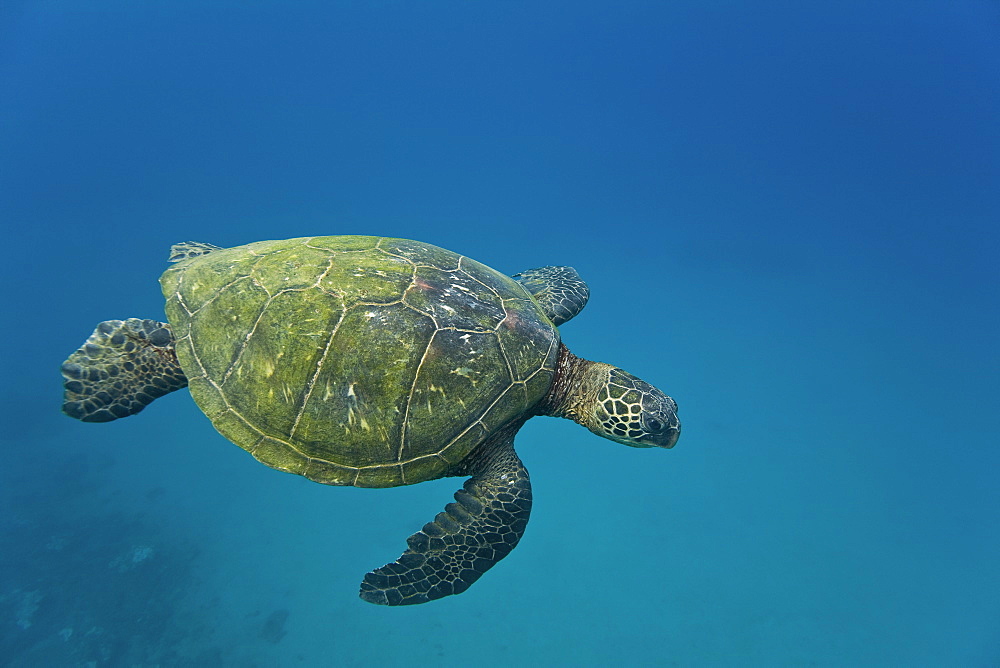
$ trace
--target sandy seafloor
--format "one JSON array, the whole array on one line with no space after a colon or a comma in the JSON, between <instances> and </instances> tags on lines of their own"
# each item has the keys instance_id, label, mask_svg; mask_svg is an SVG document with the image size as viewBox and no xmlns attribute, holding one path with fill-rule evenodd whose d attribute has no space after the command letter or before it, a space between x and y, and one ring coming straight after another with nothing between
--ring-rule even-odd
<instances>
[{"instance_id":1,"label":"sandy seafloor","mask_svg":"<svg viewBox=\"0 0 1000 668\"><path fill-rule=\"evenodd\" d=\"M7 1L0 11L0 212L3 223L3 381L0 385L0 664L7 666L375 666L379 665L720 666L992 666L1000 664L1000 518L998 429L1000 13L995 2L329 3L63 2ZM515 552L461 596L397 610L365 604L355 594L363 573L398 556L407 537L442 508L462 481L451 479L389 490L330 488L268 469L218 435L184 391L159 400L139 416L109 424L83 424L60 415L60 363L104 318L164 317L157 282L171 243L192 239L228 246L264 239L347 233L412 237L464 253L507 273L547 264L573 264L592 286L591 304L562 332L578 355L619 364L675 396L685 429L673 451L630 449L598 438L568 421L537 418L524 428L516 445L532 476L536 504L525 537Z\"/></svg>"}]
</instances>

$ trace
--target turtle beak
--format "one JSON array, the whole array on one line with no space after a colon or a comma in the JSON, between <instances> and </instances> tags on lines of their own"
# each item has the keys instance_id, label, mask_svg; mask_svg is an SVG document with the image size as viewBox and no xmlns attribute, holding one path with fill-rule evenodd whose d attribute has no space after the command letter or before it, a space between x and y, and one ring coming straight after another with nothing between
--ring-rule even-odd
<instances>
[{"instance_id":1,"label":"turtle beak","mask_svg":"<svg viewBox=\"0 0 1000 668\"><path fill-rule=\"evenodd\" d=\"M679 421L669 427L656 434L651 434L641 437L640 441L648 447L659 447L667 449L673 448L680 436L681 428Z\"/></svg>"}]
</instances>

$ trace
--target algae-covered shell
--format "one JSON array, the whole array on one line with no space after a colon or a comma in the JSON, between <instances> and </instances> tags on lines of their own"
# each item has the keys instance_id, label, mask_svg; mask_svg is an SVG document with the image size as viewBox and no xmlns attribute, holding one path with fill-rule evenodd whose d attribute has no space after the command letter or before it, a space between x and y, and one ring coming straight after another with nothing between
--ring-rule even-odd
<instances>
[{"instance_id":1,"label":"algae-covered shell","mask_svg":"<svg viewBox=\"0 0 1000 668\"><path fill-rule=\"evenodd\" d=\"M411 484L439 477L454 469L479 443L499 429L527 417L551 386L559 345L557 330L520 283L474 260L429 244L399 239L355 236L330 236L259 242L182 259L163 274L161 284L179 361L196 402L222 434L266 464L323 483L378 487Z\"/></svg>"}]
</instances>

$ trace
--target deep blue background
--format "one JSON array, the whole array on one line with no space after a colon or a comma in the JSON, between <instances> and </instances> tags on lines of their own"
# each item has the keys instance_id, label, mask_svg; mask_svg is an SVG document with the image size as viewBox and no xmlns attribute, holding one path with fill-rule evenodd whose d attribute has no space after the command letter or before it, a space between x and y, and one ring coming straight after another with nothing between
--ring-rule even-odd
<instances>
[{"instance_id":1,"label":"deep blue background","mask_svg":"<svg viewBox=\"0 0 1000 668\"><path fill-rule=\"evenodd\" d=\"M997 483L1000 313L1000 10L994 2L351 3L49 2L5 2L0 10L0 211L5 239L0 528L0 661L15 666L109 665L288 666L504 663L526 665L995 665L1000 663L1000 496ZM183 392L160 400L139 417L101 426L61 417L58 365L104 318L163 317L157 279L172 243L192 238L225 246L265 239L344 233L403 236L457 250L507 273L545 264L573 264L592 286L591 304L562 334L578 355L619 364L676 397L686 431L673 451L634 450L603 441L567 421L535 419L522 431L517 446L532 475L536 504L525 539L513 554L462 596L402 610L369 606L355 596L363 572L399 555L405 538L449 501L456 479L391 490L332 489L267 469L219 436Z\"/></svg>"}]
</instances>

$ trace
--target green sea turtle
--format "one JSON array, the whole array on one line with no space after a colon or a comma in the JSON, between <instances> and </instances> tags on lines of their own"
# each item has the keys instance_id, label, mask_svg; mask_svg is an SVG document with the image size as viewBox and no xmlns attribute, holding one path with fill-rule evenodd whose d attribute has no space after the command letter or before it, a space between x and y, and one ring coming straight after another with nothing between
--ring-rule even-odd
<instances>
[{"instance_id":1,"label":"green sea turtle","mask_svg":"<svg viewBox=\"0 0 1000 668\"><path fill-rule=\"evenodd\" d=\"M574 357L561 342L556 326L576 316L589 298L589 288L571 267L543 267L509 277L469 258L422 242L365 236L335 236L259 242L229 249L193 242L174 245L169 259L175 263L160 278L169 324L136 318L101 322L86 343L63 363L66 415L85 421L104 422L138 413L155 398L185 386L219 432L269 466L327 484L379 488L417 483L447 476L471 476L441 514L408 539L408 547L398 559L365 575L359 595L368 602L391 605L419 603L462 592L515 547L527 525L532 499L528 473L512 447L517 430L534 414L567 417L610 440L636 447L673 447L681 431L674 401L658 389L616 367Z\"/></svg>"}]
</instances>

